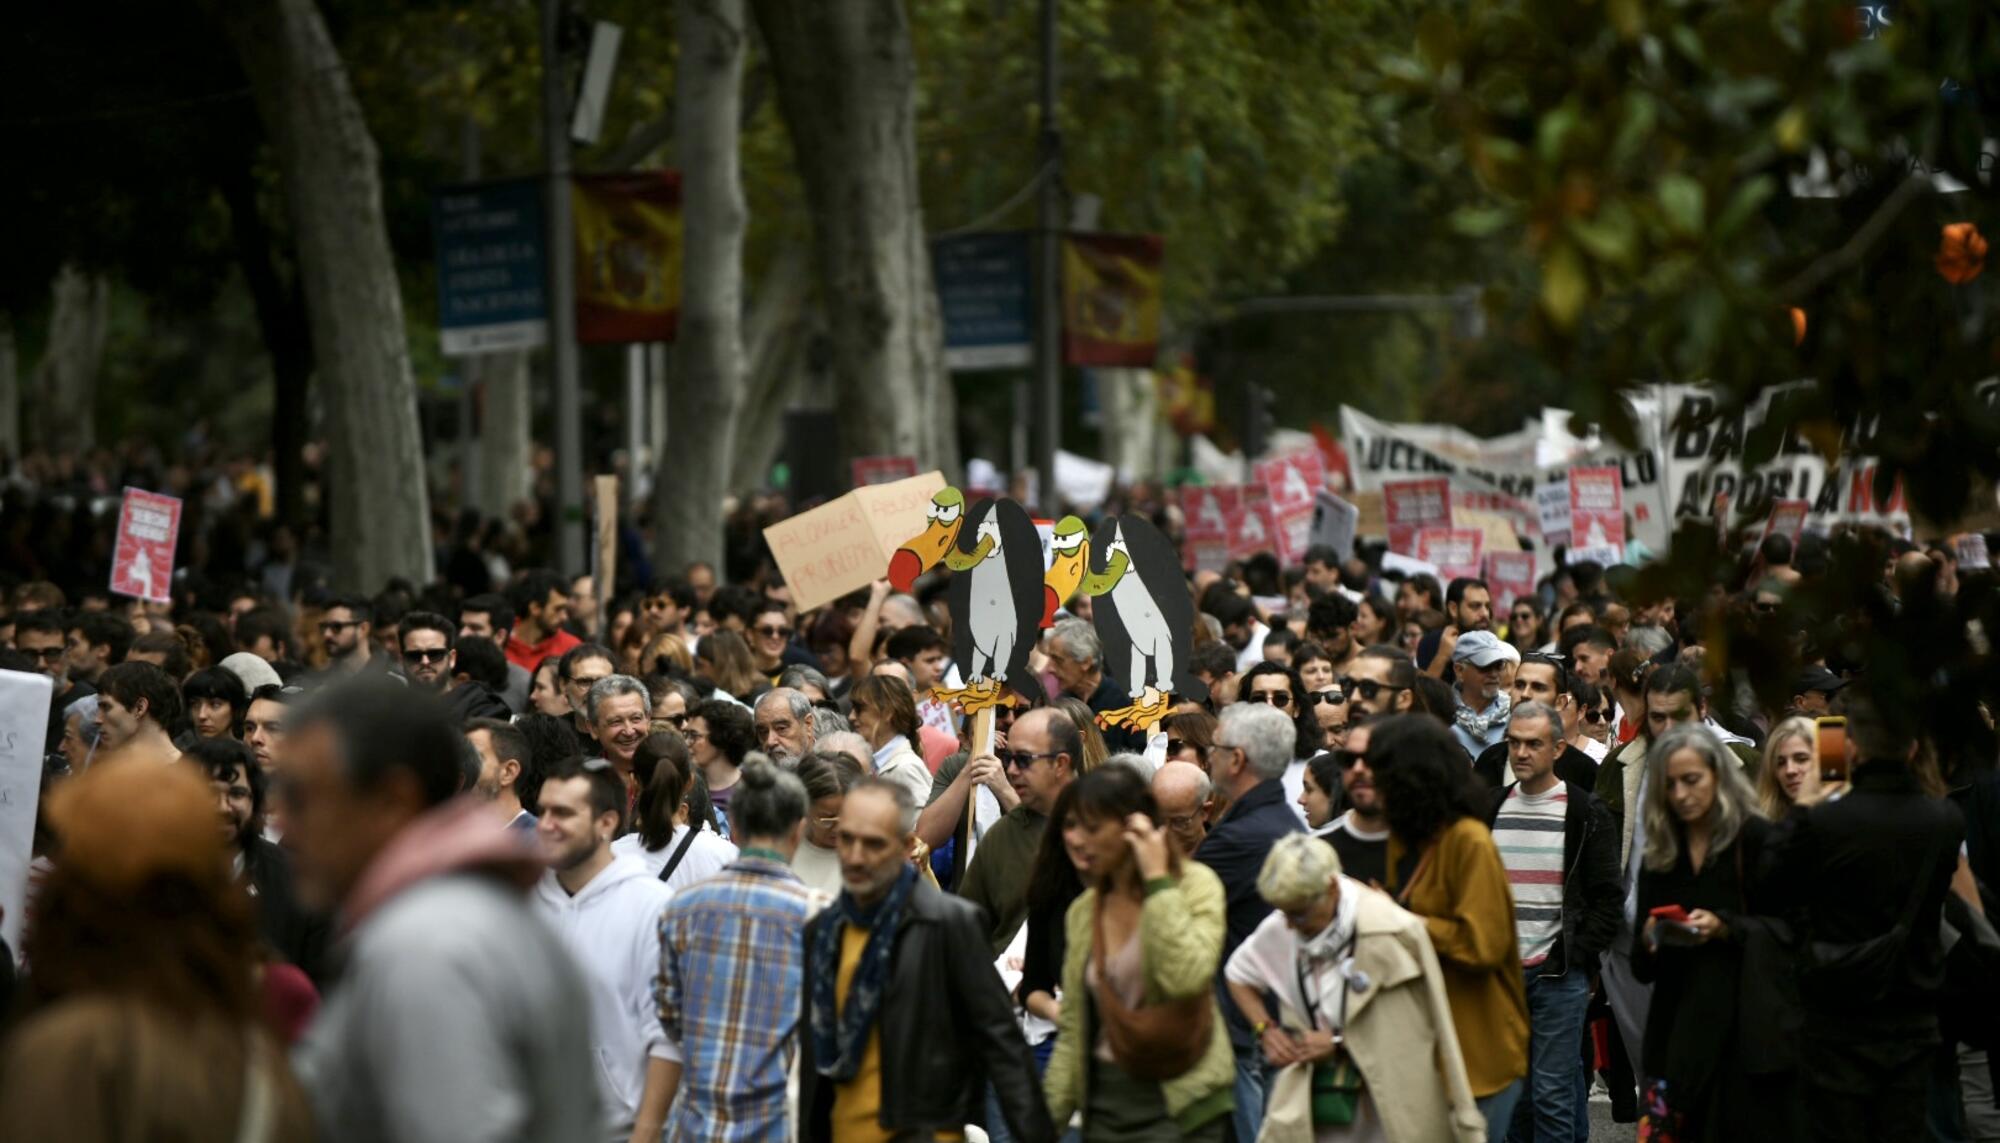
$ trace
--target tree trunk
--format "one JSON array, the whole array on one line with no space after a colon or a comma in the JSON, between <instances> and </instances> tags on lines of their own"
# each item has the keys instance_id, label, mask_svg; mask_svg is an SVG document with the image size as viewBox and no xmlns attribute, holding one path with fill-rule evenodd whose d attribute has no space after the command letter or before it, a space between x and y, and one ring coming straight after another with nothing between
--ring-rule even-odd
<instances>
[{"instance_id":1,"label":"tree trunk","mask_svg":"<svg viewBox=\"0 0 2000 1143\"><path fill-rule=\"evenodd\" d=\"M803 373L804 350L813 329L806 310L811 281L805 247L789 244L758 286L745 325L744 337L748 358L745 408L765 411L765 415L742 417L738 420L730 487L738 491L763 486L782 434L783 422L779 412L795 405Z\"/></svg>"},{"instance_id":2,"label":"tree trunk","mask_svg":"<svg viewBox=\"0 0 2000 1143\"><path fill-rule=\"evenodd\" d=\"M427 584L433 574L426 473L399 286L383 220L377 150L332 39L313 0L229 0L216 5L251 84L253 98L268 135L275 142L296 237L314 354L328 420L331 545L336 583L345 589L375 591L392 575Z\"/></svg>"},{"instance_id":3,"label":"tree trunk","mask_svg":"<svg viewBox=\"0 0 2000 1143\"><path fill-rule=\"evenodd\" d=\"M46 348L36 370L36 389L40 393L37 442L53 448L82 450L95 447L95 390L104 355L108 321L109 285L104 279L87 274L67 264L58 272L52 287L53 298Z\"/></svg>"},{"instance_id":4,"label":"tree trunk","mask_svg":"<svg viewBox=\"0 0 2000 1143\"><path fill-rule=\"evenodd\" d=\"M530 380L529 355L522 351L505 351L466 358L463 365L468 378L482 385L479 443L479 488L470 490L472 502L483 515L506 518L516 504L532 496Z\"/></svg>"},{"instance_id":5,"label":"tree trunk","mask_svg":"<svg viewBox=\"0 0 2000 1143\"><path fill-rule=\"evenodd\" d=\"M21 449L20 416L20 392L17 349L12 321L8 315L0 312L0 474L11 471L18 462Z\"/></svg>"},{"instance_id":6,"label":"tree trunk","mask_svg":"<svg viewBox=\"0 0 2000 1143\"><path fill-rule=\"evenodd\" d=\"M218 183L231 217L232 239L271 364L274 393L271 428L271 444L277 518L299 532L305 523L303 447L308 437L307 394L313 363L306 304L298 281L284 281L272 252L273 237L259 210L251 152L231 160L219 174Z\"/></svg>"},{"instance_id":7,"label":"tree trunk","mask_svg":"<svg viewBox=\"0 0 2000 1143\"><path fill-rule=\"evenodd\" d=\"M660 457L654 489L656 565L665 572L696 560L722 567L723 542L721 516L744 381L742 251L748 216L739 175L740 101L747 28L743 0L676 0L676 25L680 41L675 94L675 156L682 175L683 231L683 288L669 406L669 440Z\"/></svg>"},{"instance_id":8,"label":"tree trunk","mask_svg":"<svg viewBox=\"0 0 2000 1143\"><path fill-rule=\"evenodd\" d=\"M943 363L942 332L922 219L915 152L915 81L910 29L901 0L847 0L841 3L798 3L793 0L755 0L760 26L772 57L774 79L813 219L817 273L828 316L843 451L846 455L903 454L915 456L924 467L958 468L954 400Z\"/></svg>"}]
</instances>

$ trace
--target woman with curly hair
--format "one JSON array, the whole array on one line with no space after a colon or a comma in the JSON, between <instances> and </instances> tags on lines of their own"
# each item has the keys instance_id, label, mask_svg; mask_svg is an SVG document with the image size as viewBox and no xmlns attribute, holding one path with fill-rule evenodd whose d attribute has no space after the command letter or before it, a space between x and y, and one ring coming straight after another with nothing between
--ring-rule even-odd
<instances>
[{"instance_id":1,"label":"woman with curly hair","mask_svg":"<svg viewBox=\"0 0 2000 1143\"><path fill-rule=\"evenodd\" d=\"M1389 889L1408 910L1422 916L1439 960L1471 1088L1494 1139L1506 1137L1526 1072L1529 1024L1511 891L1504 865L1484 820L1485 792L1446 725L1425 715L1399 715L1372 726L1366 755L1391 832L1388 851ZM1399 867L1405 853L1417 854L1417 864L1406 883L1398 884Z\"/></svg>"}]
</instances>

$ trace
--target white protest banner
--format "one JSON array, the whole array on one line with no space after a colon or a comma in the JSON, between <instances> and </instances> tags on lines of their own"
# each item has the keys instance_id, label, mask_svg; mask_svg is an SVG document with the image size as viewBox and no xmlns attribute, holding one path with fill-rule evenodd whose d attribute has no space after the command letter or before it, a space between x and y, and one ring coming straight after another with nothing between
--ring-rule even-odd
<instances>
[{"instance_id":1,"label":"white protest banner","mask_svg":"<svg viewBox=\"0 0 2000 1143\"><path fill-rule=\"evenodd\" d=\"M24 904L44 758L47 724L53 699L53 681L38 673L0 671L0 911L0 935L18 956L25 913Z\"/></svg>"},{"instance_id":2,"label":"white protest banner","mask_svg":"<svg viewBox=\"0 0 2000 1143\"><path fill-rule=\"evenodd\" d=\"M1428 562L1392 551L1385 551L1381 558L1380 568L1384 574L1397 573L1407 578L1422 574L1439 577L1439 570L1437 566Z\"/></svg>"},{"instance_id":3,"label":"white protest banner","mask_svg":"<svg viewBox=\"0 0 2000 1143\"><path fill-rule=\"evenodd\" d=\"M109 587L113 593L160 603L171 602L171 581L182 503L176 498L129 487L124 490L116 536Z\"/></svg>"},{"instance_id":4,"label":"white protest banner","mask_svg":"<svg viewBox=\"0 0 2000 1143\"><path fill-rule=\"evenodd\" d=\"M1406 555L1415 555L1418 533L1426 526L1450 527L1452 520L1452 502L1448 481L1442 477L1432 479L1387 482L1382 489L1390 550Z\"/></svg>"},{"instance_id":5,"label":"white protest banner","mask_svg":"<svg viewBox=\"0 0 2000 1143\"><path fill-rule=\"evenodd\" d=\"M1447 479L1454 489L1500 493L1520 500L1531 494L1535 481L1532 449L1524 455L1511 443L1500 450L1491 450L1482 439L1447 426L1411 425L1380 421L1344 405L1341 410L1342 442L1350 460L1357 489L1380 490L1386 482L1438 476Z\"/></svg>"},{"instance_id":6,"label":"white protest banner","mask_svg":"<svg viewBox=\"0 0 2000 1143\"><path fill-rule=\"evenodd\" d=\"M766 527L763 533L798 609L808 611L886 575L890 558L901 544L922 532L932 497L947 485L941 473L934 471L916 477L857 489L830 502Z\"/></svg>"},{"instance_id":7,"label":"white protest banner","mask_svg":"<svg viewBox=\"0 0 2000 1143\"><path fill-rule=\"evenodd\" d=\"M1570 511L1567 472L1563 471L1555 481L1537 487L1535 497L1538 517L1544 542L1550 546L1569 543Z\"/></svg>"},{"instance_id":8,"label":"white protest banner","mask_svg":"<svg viewBox=\"0 0 2000 1143\"><path fill-rule=\"evenodd\" d=\"M1090 511L1102 504L1109 496L1116 477L1116 471L1112 465L1058 449L1055 454L1055 488L1058 495L1081 511Z\"/></svg>"}]
</instances>

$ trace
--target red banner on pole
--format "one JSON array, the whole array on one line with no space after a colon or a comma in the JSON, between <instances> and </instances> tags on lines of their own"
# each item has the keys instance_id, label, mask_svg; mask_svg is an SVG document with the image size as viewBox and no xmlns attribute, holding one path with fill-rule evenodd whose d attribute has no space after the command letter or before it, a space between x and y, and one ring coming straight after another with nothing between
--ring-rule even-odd
<instances>
[{"instance_id":1,"label":"red banner on pole","mask_svg":"<svg viewBox=\"0 0 2000 1143\"><path fill-rule=\"evenodd\" d=\"M183 502L176 498L129 487L124 490L117 531L109 588L113 593L160 603L171 603L171 579Z\"/></svg>"}]
</instances>

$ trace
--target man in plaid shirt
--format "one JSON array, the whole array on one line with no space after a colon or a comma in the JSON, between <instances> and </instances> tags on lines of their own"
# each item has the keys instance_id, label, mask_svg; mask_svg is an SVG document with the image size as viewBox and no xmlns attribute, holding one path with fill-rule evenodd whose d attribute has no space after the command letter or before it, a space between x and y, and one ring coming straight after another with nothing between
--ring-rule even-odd
<instances>
[{"instance_id":1,"label":"man in plaid shirt","mask_svg":"<svg viewBox=\"0 0 2000 1143\"><path fill-rule=\"evenodd\" d=\"M683 1047L684 1076L666 1125L668 1141L782 1141L788 1138L787 1072L800 1012L804 926L813 908L809 891L789 868L801 838L808 803L806 791L796 776L759 759L746 761L730 808L740 855L713 877L683 890L670 901L660 922L661 968L654 992L665 1033Z\"/></svg>"}]
</instances>

